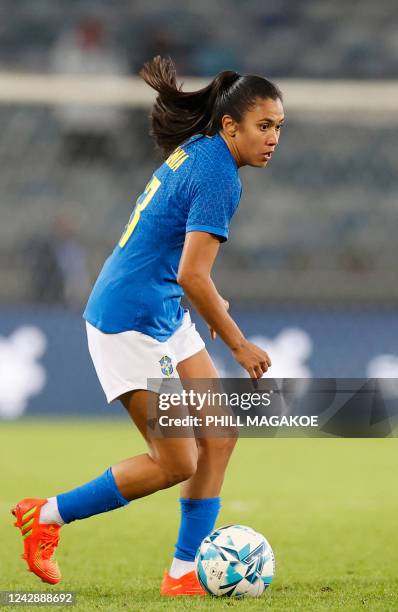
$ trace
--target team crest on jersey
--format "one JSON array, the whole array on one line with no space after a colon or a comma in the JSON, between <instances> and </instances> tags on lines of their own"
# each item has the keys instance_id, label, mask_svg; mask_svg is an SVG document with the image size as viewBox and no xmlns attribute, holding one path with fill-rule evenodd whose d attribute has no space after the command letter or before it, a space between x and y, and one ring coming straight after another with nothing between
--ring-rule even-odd
<instances>
[{"instance_id":1,"label":"team crest on jersey","mask_svg":"<svg viewBox=\"0 0 398 612\"><path fill-rule=\"evenodd\" d=\"M164 356L163 356L159 362L160 364L162 373L166 376L170 377L174 370L172 365L172 361L170 357L166 355Z\"/></svg>"}]
</instances>

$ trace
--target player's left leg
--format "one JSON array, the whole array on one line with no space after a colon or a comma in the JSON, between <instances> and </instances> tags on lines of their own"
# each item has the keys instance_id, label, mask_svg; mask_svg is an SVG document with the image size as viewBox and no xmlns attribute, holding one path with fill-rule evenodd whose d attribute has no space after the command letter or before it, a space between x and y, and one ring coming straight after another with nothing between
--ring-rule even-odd
<instances>
[{"instance_id":1,"label":"player's left leg","mask_svg":"<svg viewBox=\"0 0 398 612\"><path fill-rule=\"evenodd\" d=\"M169 573L165 575L162 587L162 593L166 595L172 595L181 578L194 571L194 560L196 551L202 541L214 528L221 505L220 494L225 472L236 442L236 437L205 437L197 438L198 452L198 461L196 473L181 485L181 520L175 555ZM178 364L177 369L181 379L215 379L219 377L216 369L207 351L204 349Z\"/></svg>"},{"instance_id":2,"label":"player's left leg","mask_svg":"<svg viewBox=\"0 0 398 612\"><path fill-rule=\"evenodd\" d=\"M113 466L95 479L71 490L48 499L24 498L11 511L17 519L15 525L20 529L24 542L24 552L23 557L27 562L28 568L44 581L56 585L62 577L53 555L59 543L59 532L62 525L123 507L131 501L172 486L189 478L195 472L198 452L195 439L191 438L152 439L150 452L128 458ZM144 390L137 390L124 394L123 398L138 428L145 433L147 420L148 396L153 394Z\"/></svg>"}]
</instances>

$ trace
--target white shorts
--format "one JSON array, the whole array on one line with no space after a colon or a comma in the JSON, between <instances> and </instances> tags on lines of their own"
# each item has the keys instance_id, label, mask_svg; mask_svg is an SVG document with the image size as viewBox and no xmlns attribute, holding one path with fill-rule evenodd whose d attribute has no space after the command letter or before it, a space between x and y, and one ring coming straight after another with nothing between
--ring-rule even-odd
<instances>
[{"instance_id":1,"label":"white shorts","mask_svg":"<svg viewBox=\"0 0 398 612\"><path fill-rule=\"evenodd\" d=\"M182 324L166 342L160 342L150 336L137 331L129 331L117 333L104 333L86 321L89 351L99 380L109 403L125 392L140 389L147 389L148 379L162 379L179 378L176 367L178 363L190 357L205 348L205 344L190 317L189 310L184 313Z\"/></svg>"}]
</instances>

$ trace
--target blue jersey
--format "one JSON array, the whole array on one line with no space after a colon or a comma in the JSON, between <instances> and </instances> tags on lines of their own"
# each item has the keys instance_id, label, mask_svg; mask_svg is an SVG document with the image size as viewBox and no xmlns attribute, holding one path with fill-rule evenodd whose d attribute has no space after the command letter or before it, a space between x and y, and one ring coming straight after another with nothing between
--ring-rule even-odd
<instances>
[{"instance_id":1,"label":"blue jersey","mask_svg":"<svg viewBox=\"0 0 398 612\"><path fill-rule=\"evenodd\" d=\"M129 330L139 331L161 341L166 341L182 323L183 309L180 303L183 291L177 282L177 274L186 232L201 231L217 235L222 242L228 238L230 220L238 206L241 193L241 186L236 163L222 137L218 134L212 137L195 136L176 149L164 163L156 170L142 195L138 198L120 241L104 265L94 286L83 316L89 323L107 333L116 333Z\"/></svg>"}]
</instances>

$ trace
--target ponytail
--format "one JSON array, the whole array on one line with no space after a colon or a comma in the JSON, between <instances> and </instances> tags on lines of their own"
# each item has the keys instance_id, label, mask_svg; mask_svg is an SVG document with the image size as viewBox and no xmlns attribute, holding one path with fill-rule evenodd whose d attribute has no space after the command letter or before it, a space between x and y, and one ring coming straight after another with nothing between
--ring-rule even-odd
<instances>
[{"instance_id":1,"label":"ponytail","mask_svg":"<svg viewBox=\"0 0 398 612\"><path fill-rule=\"evenodd\" d=\"M254 102L257 97L263 98L282 99L282 94L276 86L262 77L251 75L242 76L233 71L222 71L205 88L192 92L182 92L182 86L177 86L176 70L173 62L170 57L166 59L158 56L144 65L140 73L145 82L158 92L151 114L151 132L165 159L174 149L195 134L213 135L221 129L221 120L223 115L230 114L236 121L240 121L244 113Z\"/></svg>"}]
</instances>

